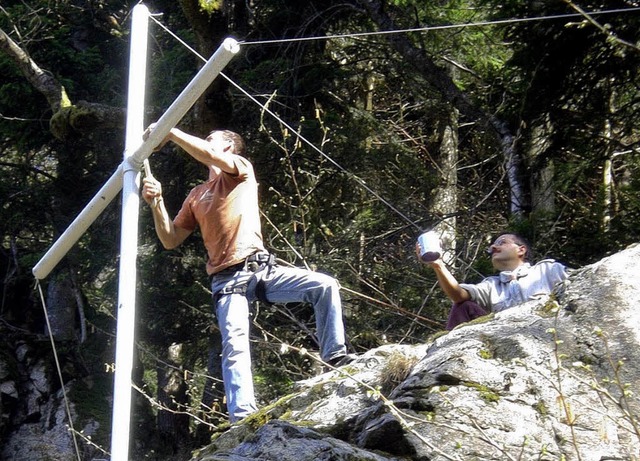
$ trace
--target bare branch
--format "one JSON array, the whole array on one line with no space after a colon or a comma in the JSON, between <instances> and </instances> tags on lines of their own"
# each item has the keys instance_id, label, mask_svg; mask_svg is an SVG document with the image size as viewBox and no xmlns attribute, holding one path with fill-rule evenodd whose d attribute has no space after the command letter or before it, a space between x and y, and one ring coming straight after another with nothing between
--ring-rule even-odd
<instances>
[{"instance_id":1,"label":"bare branch","mask_svg":"<svg viewBox=\"0 0 640 461\"><path fill-rule=\"evenodd\" d=\"M579 6L574 4L572 0L564 0L568 5L583 16L587 21L609 37L612 40L627 47L631 48L636 51L640 51L640 47L632 43L627 41L620 38L613 32L606 25L604 26L599 23L590 15Z\"/></svg>"},{"instance_id":2,"label":"bare branch","mask_svg":"<svg viewBox=\"0 0 640 461\"><path fill-rule=\"evenodd\" d=\"M63 86L49 73L40 68L22 48L15 42L0 28L0 50L9 56L29 82L37 90L45 96L53 113L57 112L60 108L70 106L70 101Z\"/></svg>"}]
</instances>

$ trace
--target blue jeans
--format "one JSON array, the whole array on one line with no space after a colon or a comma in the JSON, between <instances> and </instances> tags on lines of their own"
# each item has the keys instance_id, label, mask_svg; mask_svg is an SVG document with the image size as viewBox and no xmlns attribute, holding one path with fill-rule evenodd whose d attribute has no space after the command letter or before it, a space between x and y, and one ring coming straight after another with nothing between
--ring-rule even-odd
<instances>
[{"instance_id":1,"label":"blue jeans","mask_svg":"<svg viewBox=\"0 0 640 461\"><path fill-rule=\"evenodd\" d=\"M212 277L211 289L217 302L215 308L222 339L222 372L230 421L234 422L247 416L257 410L252 377L249 332L249 303L255 300L255 278L248 286L246 295L240 294L226 294L215 296L224 287L247 282L253 273L242 270L236 271L224 271ZM328 275L296 268L274 266L263 271L269 271L265 281L265 294L268 301L272 303L306 302L311 304L314 309L321 358L325 361L346 354L345 337L338 281Z\"/></svg>"}]
</instances>

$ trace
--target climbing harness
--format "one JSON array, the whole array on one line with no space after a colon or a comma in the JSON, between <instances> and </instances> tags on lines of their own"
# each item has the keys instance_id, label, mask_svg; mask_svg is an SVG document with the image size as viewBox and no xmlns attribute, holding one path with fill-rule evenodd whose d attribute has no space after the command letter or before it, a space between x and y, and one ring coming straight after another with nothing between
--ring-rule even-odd
<instances>
[{"instance_id":1,"label":"climbing harness","mask_svg":"<svg viewBox=\"0 0 640 461\"><path fill-rule=\"evenodd\" d=\"M240 294L246 296L249 286L254 287L254 292L256 300L270 304L266 297L266 282L272 274L272 270L276 265L276 259L274 255L266 252L258 252L248 257L242 262L228 268L223 272L234 273L238 271L251 272L251 277L240 277L237 282L228 284L213 294L215 304L220 296L232 294Z\"/></svg>"}]
</instances>

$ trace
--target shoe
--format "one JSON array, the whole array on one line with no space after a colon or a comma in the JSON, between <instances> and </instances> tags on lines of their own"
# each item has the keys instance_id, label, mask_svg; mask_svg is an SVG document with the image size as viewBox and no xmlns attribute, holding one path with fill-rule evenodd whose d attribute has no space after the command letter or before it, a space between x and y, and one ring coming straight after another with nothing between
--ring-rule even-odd
<instances>
[{"instance_id":1,"label":"shoe","mask_svg":"<svg viewBox=\"0 0 640 461\"><path fill-rule=\"evenodd\" d=\"M351 363L357 360L358 356L355 354L347 354L345 355L341 355L333 358L327 361L326 363L335 368L337 368Z\"/></svg>"}]
</instances>

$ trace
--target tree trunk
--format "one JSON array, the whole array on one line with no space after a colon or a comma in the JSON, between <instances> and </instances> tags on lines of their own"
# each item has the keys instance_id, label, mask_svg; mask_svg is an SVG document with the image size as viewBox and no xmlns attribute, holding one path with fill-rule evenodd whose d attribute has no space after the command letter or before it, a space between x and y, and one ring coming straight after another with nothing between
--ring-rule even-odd
<instances>
[{"instance_id":1,"label":"tree trunk","mask_svg":"<svg viewBox=\"0 0 640 461\"><path fill-rule=\"evenodd\" d=\"M453 266L455 262L456 246L456 220L455 213L457 209L457 174L458 152L458 111L452 108L448 113L448 117L442 120L439 129L438 137L440 141L438 164L440 175L440 186L436 189L430 212L436 216L452 216L440 222L435 226L435 230L440 236L442 245L444 250L443 259L448 265Z\"/></svg>"},{"instance_id":2,"label":"tree trunk","mask_svg":"<svg viewBox=\"0 0 640 461\"><path fill-rule=\"evenodd\" d=\"M466 93L460 91L446 69L439 66L422 50L414 46L405 34L389 34L387 39L395 50L403 55L406 61L412 65L441 95L448 102L462 114L471 119L478 120L492 128L499 139L504 159L506 163L511 195L511 213L517 217L523 214L527 204L520 178L522 165L520 156L515 149L514 137L506 123L496 117L481 110L474 105ZM372 19L380 29L386 31L399 29L386 11L387 7L382 0L357 0L367 11Z\"/></svg>"},{"instance_id":3,"label":"tree trunk","mask_svg":"<svg viewBox=\"0 0 640 461\"><path fill-rule=\"evenodd\" d=\"M49 333L58 341L68 341L75 340L75 320L76 304L74 290L70 277L64 272L59 272L56 277L52 278L47 289L47 311L50 329Z\"/></svg>"},{"instance_id":4,"label":"tree trunk","mask_svg":"<svg viewBox=\"0 0 640 461\"><path fill-rule=\"evenodd\" d=\"M218 425L221 421L223 416L226 412L224 387L222 379L221 364L222 342L220 331L216 328L211 328L207 366L207 377L205 381L199 414L200 419L209 424L214 425ZM196 436L197 440L205 443L209 441L211 437L211 426L204 424L200 424Z\"/></svg>"},{"instance_id":5,"label":"tree trunk","mask_svg":"<svg viewBox=\"0 0 640 461\"><path fill-rule=\"evenodd\" d=\"M181 365L183 360L183 348L181 344L172 344L167 351L167 364L158 367L158 400L164 409L158 410L157 425L163 446L170 453L178 453L189 440L189 415L185 413L188 405L187 387Z\"/></svg>"},{"instance_id":6,"label":"tree trunk","mask_svg":"<svg viewBox=\"0 0 640 461\"><path fill-rule=\"evenodd\" d=\"M198 0L181 0L180 4L188 21L192 26L195 33L198 51L205 59L209 59L227 36L229 32L227 2L221 2L222 8L212 13L203 11ZM194 119L193 130L200 135L205 135L215 129L230 129L227 123L232 117L232 101L228 92L229 83L222 77L217 77L194 105Z\"/></svg>"},{"instance_id":7,"label":"tree trunk","mask_svg":"<svg viewBox=\"0 0 640 461\"><path fill-rule=\"evenodd\" d=\"M555 202L554 167L551 157L548 153L551 143L551 137L554 130L547 113L537 121L532 122L532 128L528 147L529 169L531 172L531 195L532 213L544 228L549 228L550 221L555 213Z\"/></svg>"},{"instance_id":8,"label":"tree trunk","mask_svg":"<svg viewBox=\"0 0 640 461\"><path fill-rule=\"evenodd\" d=\"M611 89L606 108L609 116L605 120L603 133L606 145L606 158L603 167L603 198L601 224L601 231L605 234L609 233L613 211L613 191L614 187L613 168L614 146L613 140L615 135L610 116L615 112L615 94Z\"/></svg>"}]
</instances>

